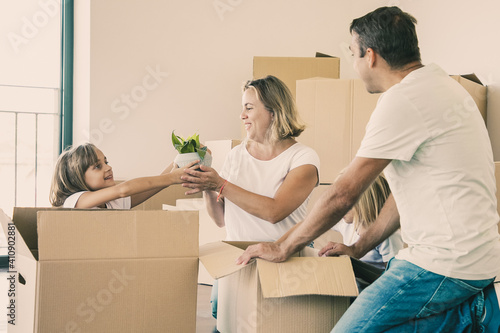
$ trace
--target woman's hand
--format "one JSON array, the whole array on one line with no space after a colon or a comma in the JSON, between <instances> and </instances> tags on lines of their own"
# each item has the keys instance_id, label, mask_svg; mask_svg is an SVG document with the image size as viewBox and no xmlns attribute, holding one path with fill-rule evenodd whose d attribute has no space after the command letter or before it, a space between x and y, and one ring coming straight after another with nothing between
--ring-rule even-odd
<instances>
[{"instance_id":1,"label":"woman's hand","mask_svg":"<svg viewBox=\"0 0 500 333\"><path fill-rule=\"evenodd\" d=\"M192 189L185 194L192 194L197 193L203 191L218 191L224 183L224 179L220 177L218 173L213 168L202 165L201 164L198 170L191 169L184 169L184 175L180 177L183 182L182 186Z\"/></svg>"}]
</instances>

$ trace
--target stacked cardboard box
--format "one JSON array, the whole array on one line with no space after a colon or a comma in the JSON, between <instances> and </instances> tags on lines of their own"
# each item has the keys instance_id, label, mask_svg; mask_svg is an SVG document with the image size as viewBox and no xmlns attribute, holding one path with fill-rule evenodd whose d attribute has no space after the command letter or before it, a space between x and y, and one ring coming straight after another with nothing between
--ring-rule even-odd
<instances>
[{"instance_id":1,"label":"stacked cardboard box","mask_svg":"<svg viewBox=\"0 0 500 333\"><path fill-rule=\"evenodd\" d=\"M297 105L300 113L307 126L306 130L296 139L313 148L319 154L321 162L320 183L332 183L342 169L346 167L355 156L364 136L366 126L379 98L380 94L371 94L366 91L364 84L360 79L345 80L341 79L311 78L297 81ZM471 95L476 103L484 119L486 119L486 87L479 83L469 80L473 76L453 76Z\"/></svg>"},{"instance_id":2,"label":"stacked cardboard box","mask_svg":"<svg viewBox=\"0 0 500 333\"><path fill-rule=\"evenodd\" d=\"M78 210L15 208L12 222L4 213L0 211L0 220L6 234L10 231L15 232L13 243L16 255L10 263L8 275L13 277L14 293L8 301L15 306L14 317L16 325L8 324L9 332L165 332L195 332L198 264L198 212Z\"/></svg>"},{"instance_id":3,"label":"stacked cardboard box","mask_svg":"<svg viewBox=\"0 0 500 333\"><path fill-rule=\"evenodd\" d=\"M318 53L317 52L316 57L266 57L256 56L253 60L253 78L256 79L262 78L268 75L272 75L277 77L284 82L291 91L294 98L296 98L296 81L313 77L336 78L340 78L340 58ZM246 137L246 132L242 124L241 129L242 137Z\"/></svg>"}]
</instances>

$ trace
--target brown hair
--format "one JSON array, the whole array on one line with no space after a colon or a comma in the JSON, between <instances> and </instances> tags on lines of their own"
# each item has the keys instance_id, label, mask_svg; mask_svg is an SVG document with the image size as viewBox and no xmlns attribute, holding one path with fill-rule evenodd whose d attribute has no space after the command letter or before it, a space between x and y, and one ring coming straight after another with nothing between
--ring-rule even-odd
<instances>
[{"instance_id":1,"label":"brown hair","mask_svg":"<svg viewBox=\"0 0 500 333\"><path fill-rule=\"evenodd\" d=\"M88 168L98 162L95 144L87 143L75 147L66 149L59 157L56 164L51 185L49 200L53 207L62 207L66 199L73 194L82 191L90 191L85 181L84 175Z\"/></svg>"}]
</instances>

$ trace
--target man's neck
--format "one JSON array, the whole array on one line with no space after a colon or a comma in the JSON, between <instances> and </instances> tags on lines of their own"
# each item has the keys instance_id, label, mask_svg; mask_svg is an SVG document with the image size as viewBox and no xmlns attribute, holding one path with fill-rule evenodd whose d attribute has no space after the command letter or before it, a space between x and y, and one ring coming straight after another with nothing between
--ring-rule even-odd
<instances>
[{"instance_id":1,"label":"man's neck","mask_svg":"<svg viewBox=\"0 0 500 333\"><path fill-rule=\"evenodd\" d=\"M390 69L387 74L386 79L383 85L384 91L386 91L394 85L399 83L409 74L414 71L423 67L424 65L419 61L415 61L404 66L403 68L395 70Z\"/></svg>"}]
</instances>

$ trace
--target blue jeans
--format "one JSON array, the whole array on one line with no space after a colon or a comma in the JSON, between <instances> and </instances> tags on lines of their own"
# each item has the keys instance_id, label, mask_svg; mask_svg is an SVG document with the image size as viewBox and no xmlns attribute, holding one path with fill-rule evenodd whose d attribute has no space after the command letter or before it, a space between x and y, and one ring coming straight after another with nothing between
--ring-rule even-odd
<instances>
[{"instance_id":1,"label":"blue jeans","mask_svg":"<svg viewBox=\"0 0 500 333\"><path fill-rule=\"evenodd\" d=\"M218 280L214 280L214 282L212 288L210 301L211 305L212 314L213 318L217 319L217 315L218 299Z\"/></svg>"},{"instance_id":2,"label":"blue jeans","mask_svg":"<svg viewBox=\"0 0 500 333\"><path fill-rule=\"evenodd\" d=\"M383 275L361 293L335 326L332 332L399 332L471 332L482 331L477 325L483 312L484 300L482 289L491 283L495 279L479 280L463 280L450 278L430 272L406 261L392 258L389 262L386 270Z\"/></svg>"}]
</instances>

